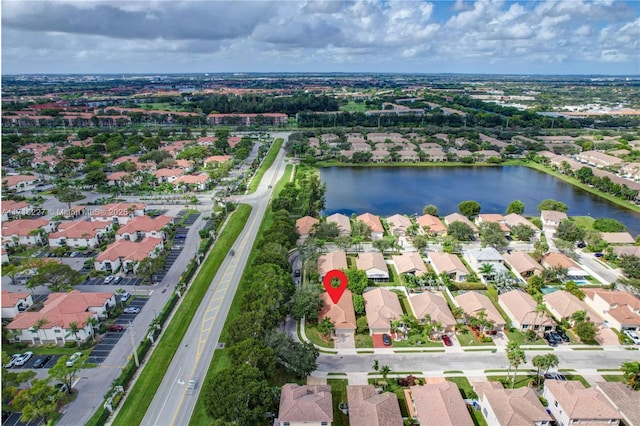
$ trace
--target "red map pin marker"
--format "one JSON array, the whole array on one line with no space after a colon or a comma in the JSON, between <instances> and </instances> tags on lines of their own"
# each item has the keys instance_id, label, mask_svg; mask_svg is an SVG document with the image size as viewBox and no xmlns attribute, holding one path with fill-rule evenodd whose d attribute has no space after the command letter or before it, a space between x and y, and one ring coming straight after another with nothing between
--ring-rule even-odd
<instances>
[{"instance_id":1,"label":"red map pin marker","mask_svg":"<svg viewBox=\"0 0 640 426\"><path fill-rule=\"evenodd\" d=\"M323 284L325 289L329 295L334 304L337 304L344 293L346 289L348 284L348 280L346 274L339 270L330 270L325 276L323 280ZM340 285L337 287L333 287L331 283L334 278L340 280Z\"/></svg>"}]
</instances>

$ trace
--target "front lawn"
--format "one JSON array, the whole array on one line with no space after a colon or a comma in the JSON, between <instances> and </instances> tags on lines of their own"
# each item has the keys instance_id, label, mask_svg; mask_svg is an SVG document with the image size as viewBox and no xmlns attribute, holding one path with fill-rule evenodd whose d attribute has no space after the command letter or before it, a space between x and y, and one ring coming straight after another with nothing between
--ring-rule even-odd
<instances>
[{"instance_id":1,"label":"front lawn","mask_svg":"<svg viewBox=\"0 0 640 426\"><path fill-rule=\"evenodd\" d=\"M490 342L483 342L466 326L465 326L468 331L466 333L460 332L456 332L456 337L461 346L496 346L492 339Z\"/></svg>"},{"instance_id":2,"label":"front lawn","mask_svg":"<svg viewBox=\"0 0 640 426\"><path fill-rule=\"evenodd\" d=\"M308 339L314 344L321 347L330 348L334 348L334 340L325 340L325 339L320 332L318 332L316 325L311 325L305 324L305 332Z\"/></svg>"},{"instance_id":3,"label":"front lawn","mask_svg":"<svg viewBox=\"0 0 640 426\"><path fill-rule=\"evenodd\" d=\"M601 375L601 376L605 381L610 382L624 382L625 380L624 375L620 374L622 375Z\"/></svg>"},{"instance_id":4,"label":"front lawn","mask_svg":"<svg viewBox=\"0 0 640 426\"><path fill-rule=\"evenodd\" d=\"M445 347L441 341L432 341L425 339L420 340L423 343L413 343L411 339L396 341L392 333L392 347L403 348L410 347L414 348L427 347L436 347L440 348Z\"/></svg>"},{"instance_id":5,"label":"front lawn","mask_svg":"<svg viewBox=\"0 0 640 426\"><path fill-rule=\"evenodd\" d=\"M514 387L515 388L527 387L530 381L535 378L535 375L523 374L518 374L516 377ZM487 376L487 380L497 382L501 382L507 379L507 375L500 375L498 376ZM502 385L506 388L511 388L511 381L513 377L513 370L509 377L508 386Z\"/></svg>"},{"instance_id":6,"label":"front lawn","mask_svg":"<svg viewBox=\"0 0 640 426\"><path fill-rule=\"evenodd\" d=\"M355 344L356 348L371 348L373 347L372 336L368 334L355 334Z\"/></svg>"},{"instance_id":7,"label":"front lawn","mask_svg":"<svg viewBox=\"0 0 640 426\"><path fill-rule=\"evenodd\" d=\"M517 330L511 331L504 331L510 341L513 341L521 345L547 345L547 342L540 338L537 338L535 342L527 341L525 334Z\"/></svg>"}]
</instances>

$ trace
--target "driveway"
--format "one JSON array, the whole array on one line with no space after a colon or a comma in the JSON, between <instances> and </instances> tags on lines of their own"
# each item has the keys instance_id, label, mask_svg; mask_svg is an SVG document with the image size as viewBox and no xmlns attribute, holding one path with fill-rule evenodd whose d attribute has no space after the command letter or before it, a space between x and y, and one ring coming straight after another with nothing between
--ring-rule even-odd
<instances>
[{"instance_id":1,"label":"driveway","mask_svg":"<svg viewBox=\"0 0 640 426\"><path fill-rule=\"evenodd\" d=\"M599 330L595 337L596 341L602 346L609 345L620 345L619 340L617 335L613 330L606 328L602 328L604 329Z\"/></svg>"},{"instance_id":2,"label":"driveway","mask_svg":"<svg viewBox=\"0 0 640 426\"><path fill-rule=\"evenodd\" d=\"M353 333L336 333L334 338L335 348L338 349L351 349L355 348L355 338Z\"/></svg>"}]
</instances>

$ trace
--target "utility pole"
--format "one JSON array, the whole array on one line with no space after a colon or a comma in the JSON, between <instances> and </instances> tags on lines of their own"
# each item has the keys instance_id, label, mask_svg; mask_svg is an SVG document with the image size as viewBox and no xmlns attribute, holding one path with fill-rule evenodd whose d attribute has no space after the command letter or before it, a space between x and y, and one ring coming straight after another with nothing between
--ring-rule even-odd
<instances>
[{"instance_id":1,"label":"utility pole","mask_svg":"<svg viewBox=\"0 0 640 426\"><path fill-rule=\"evenodd\" d=\"M139 368L140 366L138 357L137 352L135 347L134 334L132 327L131 321L129 321L129 328L132 346L132 350L136 367Z\"/></svg>"}]
</instances>

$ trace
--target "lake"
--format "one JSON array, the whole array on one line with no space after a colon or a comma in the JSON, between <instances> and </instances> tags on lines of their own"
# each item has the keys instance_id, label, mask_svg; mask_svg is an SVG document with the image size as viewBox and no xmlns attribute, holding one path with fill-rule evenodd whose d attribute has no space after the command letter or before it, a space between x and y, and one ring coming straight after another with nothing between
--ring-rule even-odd
<instances>
[{"instance_id":1,"label":"lake","mask_svg":"<svg viewBox=\"0 0 640 426\"><path fill-rule=\"evenodd\" d=\"M349 215L369 212L383 216L388 216L396 213L405 214L422 213L423 207L428 204L437 205L441 217L456 212L461 201L474 200L480 203L483 213L504 213L509 203L517 198L525 203L525 215L531 216L538 215L537 206L542 200L548 198L564 202L569 208L568 215L614 218L625 224L634 237L640 233L640 214L625 209L545 173L522 166L495 167L332 167L320 169L321 180L327 184L325 215L329 215L337 212Z\"/></svg>"}]
</instances>

